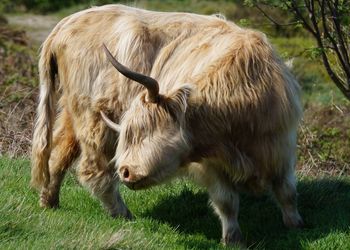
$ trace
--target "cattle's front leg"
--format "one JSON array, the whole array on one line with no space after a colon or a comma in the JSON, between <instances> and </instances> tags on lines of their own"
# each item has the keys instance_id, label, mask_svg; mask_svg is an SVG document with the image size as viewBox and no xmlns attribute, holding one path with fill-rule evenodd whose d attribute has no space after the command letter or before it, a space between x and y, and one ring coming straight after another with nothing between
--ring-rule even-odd
<instances>
[{"instance_id":1,"label":"cattle's front leg","mask_svg":"<svg viewBox=\"0 0 350 250\"><path fill-rule=\"evenodd\" d=\"M210 198L212 207L219 217L222 225L222 240L225 245L233 245L235 244L242 245L243 240L238 221L239 203L239 194L234 190L233 185L228 179L226 175L217 170L221 166L215 166L214 163L208 162L204 162L201 164L193 163L188 168L188 176L198 184L206 188L207 188Z\"/></svg>"},{"instance_id":2,"label":"cattle's front leg","mask_svg":"<svg viewBox=\"0 0 350 250\"><path fill-rule=\"evenodd\" d=\"M107 161L101 152L96 152L91 149L87 149L87 147L83 147L82 156L79 166L78 174L80 182L85 186L89 188L93 195L95 195L102 203L105 208L109 213L113 217L124 217L128 219L133 218L130 212L124 203L118 190L119 182L113 168L108 166Z\"/></svg>"},{"instance_id":3,"label":"cattle's front leg","mask_svg":"<svg viewBox=\"0 0 350 250\"><path fill-rule=\"evenodd\" d=\"M209 193L212 205L215 211L218 215L221 221L222 227L222 240L225 245L242 244L243 240L241 232L238 221L239 203L239 194L230 188L229 188L219 181L209 188Z\"/></svg>"}]
</instances>

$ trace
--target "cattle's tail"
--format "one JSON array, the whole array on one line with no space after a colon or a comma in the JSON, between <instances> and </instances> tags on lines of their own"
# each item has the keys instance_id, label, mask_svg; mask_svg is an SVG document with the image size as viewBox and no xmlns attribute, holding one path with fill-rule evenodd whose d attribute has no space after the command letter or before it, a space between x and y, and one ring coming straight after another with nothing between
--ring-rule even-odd
<instances>
[{"instance_id":1,"label":"cattle's tail","mask_svg":"<svg viewBox=\"0 0 350 250\"><path fill-rule=\"evenodd\" d=\"M55 98L55 80L57 72L57 64L56 59L47 43L43 45L39 62L40 84L40 94L35 127L33 136L32 147L32 157L31 161L32 165L31 174L31 186L40 189L48 185L50 177L49 174L49 168L48 163L51 151L52 143L53 125L53 121L55 118L56 103Z\"/></svg>"}]
</instances>

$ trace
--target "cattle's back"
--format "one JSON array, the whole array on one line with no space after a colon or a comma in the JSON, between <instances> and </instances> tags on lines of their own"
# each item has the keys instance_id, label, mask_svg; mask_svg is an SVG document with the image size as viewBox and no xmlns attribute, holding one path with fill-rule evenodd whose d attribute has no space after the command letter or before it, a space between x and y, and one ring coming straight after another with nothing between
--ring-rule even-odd
<instances>
[{"instance_id":1,"label":"cattle's back","mask_svg":"<svg viewBox=\"0 0 350 250\"><path fill-rule=\"evenodd\" d=\"M165 13L148 11L119 5L108 5L101 7L96 7L76 13L62 20L56 27L43 45L43 50L48 49L53 52L57 59L61 87L70 93L88 96L97 99L102 96L106 97L111 95L122 96L127 102L132 99L130 95L138 92L142 89L135 83L127 84L127 79L119 75L109 63L102 49L102 44L105 43L119 61L136 71L150 75L155 60L159 57L164 56L163 49L176 39L184 38L199 31L203 27L222 21L215 17L183 13Z\"/></svg>"}]
</instances>

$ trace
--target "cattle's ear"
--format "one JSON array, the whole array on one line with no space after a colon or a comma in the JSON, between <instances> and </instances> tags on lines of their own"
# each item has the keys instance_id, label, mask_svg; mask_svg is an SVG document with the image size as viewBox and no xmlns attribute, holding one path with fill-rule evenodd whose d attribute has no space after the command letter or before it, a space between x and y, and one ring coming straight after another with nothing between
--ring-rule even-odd
<instances>
[{"instance_id":1,"label":"cattle's ear","mask_svg":"<svg viewBox=\"0 0 350 250\"><path fill-rule=\"evenodd\" d=\"M189 84L185 84L168 95L166 99L166 105L170 113L177 119L181 119L185 113L188 106L189 97L193 91L193 86Z\"/></svg>"}]
</instances>

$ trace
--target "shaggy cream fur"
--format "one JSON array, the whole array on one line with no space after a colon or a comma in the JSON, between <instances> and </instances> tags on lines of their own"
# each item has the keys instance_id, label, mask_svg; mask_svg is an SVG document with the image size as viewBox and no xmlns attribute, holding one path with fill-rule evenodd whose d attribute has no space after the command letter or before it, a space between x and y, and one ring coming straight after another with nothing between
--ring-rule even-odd
<instances>
[{"instance_id":1,"label":"shaggy cream fur","mask_svg":"<svg viewBox=\"0 0 350 250\"><path fill-rule=\"evenodd\" d=\"M237 219L239 198L237 192L241 187L257 192L271 189L281 207L285 224L290 227L302 226L302 220L296 208L296 194L294 172L296 144L296 129L302 113L299 98L299 86L287 67L276 54L263 33L241 28L231 22L215 16L207 16L184 13L165 13L149 11L118 5L108 5L82 11L65 18L56 26L42 46L40 61L40 96L33 142L32 159L32 185L41 190L41 205L47 207L58 206L59 189L66 170L79 155L78 170L80 181L96 195L113 216L132 217L116 188L118 181L115 167L119 170L120 179L133 188L144 188L164 181L177 174L184 173L208 188L212 203L222 222L224 242L229 244L241 240L241 235ZM120 62L135 71L152 77L159 82L159 103L149 103L143 86L124 77L112 67L102 49L102 43L106 45ZM101 111L117 123L121 122L119 142L116 150L117 135L107 127L101 118ZM121 174L121 169L128 169L128 176ZM114 165L108 164L113 157Z\"/></svg>"}]
</instances>

